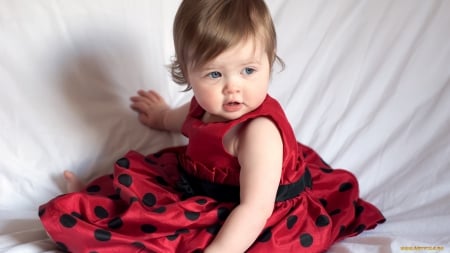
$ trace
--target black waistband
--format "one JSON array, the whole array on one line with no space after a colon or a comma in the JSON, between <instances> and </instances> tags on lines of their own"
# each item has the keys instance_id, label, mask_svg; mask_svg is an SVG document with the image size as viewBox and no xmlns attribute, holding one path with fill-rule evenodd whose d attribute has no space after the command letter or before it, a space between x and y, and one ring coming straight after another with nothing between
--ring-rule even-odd
<instances>
[{"instance_id":1,"label":"black waistband","mask_svg":"<svg viewBox=\"0 0 450 253\"><path fill-rule=\"evenodd\" d=\"M183 193L183 198L186 198L194 196L207 196L222 202L233 202L238 203L240 198L240 190L239 186L220 184L200 179L186 173L184 169L180 167L180 178L177 184L177 188ZM276 202L281 202L296 197L307 188L312 188L312 179L308 168L307 167L304 173L295 183L280 185L278 188L276 196Z\"/></svg>"}]
</instances>

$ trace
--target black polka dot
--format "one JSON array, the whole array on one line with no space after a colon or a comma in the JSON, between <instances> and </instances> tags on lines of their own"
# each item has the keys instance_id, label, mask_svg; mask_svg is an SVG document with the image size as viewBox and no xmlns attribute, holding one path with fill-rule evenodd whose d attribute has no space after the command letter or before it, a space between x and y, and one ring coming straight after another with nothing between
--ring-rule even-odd
<instances>
[{"instance_id":1,"label":"black polka dot","mask_svg":"<svg viewBox=\"0 0 450 253\"><path fill-rule=\"evenodd\" d=\"M179 229L175 232L178 234L184 234L189 233L189 229L183 228L181 229Z\"/></svg>"},{"instance_id":2,"label":"black polka dot","mask_svg":"<svg viewBox=\"0 0 450 253\"><path fill-rule=\"evenodd\" d=\"M212 226L211 226L206 229L208 233L209 233L213 235L217 235L217 234L219 231L221 227L221 225L220 224L216 224Z\"/></svg>"},{"instance_id":3,"label":"black polka dot","mask_svg":"<svg viewBox=\"0 0 450 253\"><path fill-rule=\"evenodd\" d=\"M157 208L156 208L152 210L152 212L159 213L164 213L166 211L166 207L162 206Z\"/></svg>"},{"instance_id":4,"label":"black polka dot","mask_svg":"<svg viewBox=\"0 0 450 253\"><path fill-rule=\"evenodd\" d=\"M145 245L143 243L139 242L133 242L131 245L137 248L141 249L145 248Z\"/></svg>"},{"instance_id":5,"label":"black polka dot","mask_svg":"<svg viewBox=\"0 0 450 253\"><path fill-rule=\"evenodd\" d=\"M132 182L132 177L130 175L126 174L121 174L120 176L119 174L118 180L120 184L125 186L127 187L131 186Z\"/></svg>"},{"instance_id":6,"label":"black polka dot","mask_svg":"<svg viewBox=\"0 0 450 253\"><path fill-rule=\"evenodd\" d=\"M226 219L229 215L230 214L230 210L229 209L224 207L219 207L217 211L218 219L222 221L226 220Z\"/></svg>"},{"instance_id":7,"label":"black polka dot","mask_svg":"<svg viewBox=\"0 0 450 253\"><path fill-rule=\"evenodd\" d=\"M165 186L169 186L169 185L166 180L162 177L160 176L158 176L155 178L157 182L161 185Z\"/></svg>"},{"instance_id":8,"label":"black polka dot","mask_svg":"<svg viewBox=\"0 0 450 253\"><path fill-rule=\"evenodd\" d=\"M117 166L118 165L123 168L124 168L128 169L130 164L129 160L126 158L122 158L116 161Z\"/></svg>"},{"instance_id":9,"label":"black polka dot","mask_svg":"<svg viewBox=\"0 0 450 253\"><path fill-rule=\"evenodd\" d=\"M99 185L90 185L92 186L88 186L86 189L87 192L90 193L95 193L100 192L101 188Z\"/></svg>"},{"instance_id":10,"label":"black polka dot","mask_svg":"<svg viewBox=\"0 0 450 253\"><path fill-rule=\"evenodd\" d=\"M111 238L111 233L108 231L101 229L96 229L94 232L94 236L96 240L104 242L105 241L109 241Z\"/></svg>"},{"instance_id":11,"label":"black polka dot","mask_svg":"<svg viewBox=\"0 0 450 253\"><path fill-rule=\"evenodd\" d=\"M38 214L40 218L45 212L45 208L40 208L42 209L39 209L39 210Z\"/></svg>"},{"instance_id":12,"label":"black polka dot","mask_svg":"<svg viewBox=\"0 0 450 253\"><path fill-rule=\"evenodd\" d=\"M179 236L179 234L175 233L176 234L166 236L166 237L169 241L173 241L177 239Z\"/></svg>"},{"instance_id":13,"label":"black polka dot","mask_svg":"<svg viewBox=\"0 0 450 253\"><path fill-rule=\"evenodd\" d=\"M69 252L68 249L68 248L64 243L60 242L55 242L58 249L64 252Z\"/></svg>"},{"instance_id":14,"label":"black polka dot","mask_svg":"<svg viewBox=\"0 0 450 253\"><path fill-rule=\"evenodd\" d=\"M326 207L328 203L326 199L320 198L319 200L323 207Z\"/></svg>"},{"instance_id":15,"label":"black polka dot","mask_svg":"<svg viewBox=\"0 0 450 253\"><path fill-rule=\"evenodd\" d=\"M323 168L319 168L325 173L332 173L333 171L334 170L330 168L326 168L322 167Z\"/></svg>"},{"instance_id":16,"label":"black polka dot","mask_svg":"<svg viewBox=\"0 0 450 253\"><path fill-rule=\"evenodd\" d=\"M200 213L197 212L185 211L184 214L187 219L193 221L197 220L200 216Z\"/></svg>"},{"instance_id":17,"label":"black polka dot","mask_svg":"<svg viewBox=\"0 0 450 253\"><path fill-rule=\"evenodd\" d=\"M60 217L60 221L59 219L61 225L67 228L70 228L76 225L77 221L74 217L68 214L64 214Z\"/></svg>"},{"instance_id":18,"label":"black polka dot","mask_svg":"<svg viewBox=\"0 0 450 253\"><path fill-rule=\"evenodd\" d=\"M178 229L175 233L175 234L167 236L166 238L171 241L172 241L178 238L179 234L182 234L189 233L189 230L187 229L182 228L184 229Z\"/></svg>"},{"instance_id":19,"label":"black polka dot","mask_svg":"<svg viewBox=\"0 0 450 253\"><path fill-rule=\"evenodd\" d=\"M203 250L201 249L197 249L192 252L194 253L203 253Z\"/></svg>"},{"instance_id":20,"label":"black polka dot","mask_svg":"<svg viewBox=\"0 0 450 253\"><path fill-rule=\"evenodd\" d=\"M100 206L96 206L94 209L94 212L97 217L101 219L106 218L110 215L109 214L108 211L104 208Z\"/></svg>"},{"instance_id":21,"label":"black polka dot","mask_svg":"<svg viewBox=\"0 0 450 253\"><path fill-rule=\"evenodd\" d=\"M299 218L295 215L292 215L288 217L287 220L287 228L290 229L294 226L298 219Z\"/></svg>"},{"instance_id":22,"label":"black polka dot","mask_svg":"<svg viewBox=\"0 0 450 253\"><path fill-rule=\"evenodd\" d=\"M123 226L123 222L121 218L119 217L115 217L117 218L114 218L108 222L108 228L113 229L117 229Z\"/></svg>"},{"instance_id":23,"label":"black polka dot","mask_svg":"<svg viewBox=\"0 0 450 253\"><path fill-rule=\"evenodd\" d=\"M350 182L346 182L346 183L341 184L339 188L339 190L340 192L344 192L352 189L353 187L353 186Z\"/></svg>"},{"instance_id":24,"label":"black polka dot","mask_svg":"<svg viewBox=\"0 0 450 253\"><path fill-rule=\"evenodd\" d=\"M341 213L341 210L339 209L334 209L336 210L332 210L329 214L331 216L337 215L337 214Z\"/></svg>"},{"instance_id":25,"label":"black polka dot","mask_svg":"<svg viewBox=\"0 0 450 253\"><path fill-rule=\"evenodd\" d=\"M144 224L142 225L141 226L141 231L145 233L152 233L156 232L157 228L155 226L148 224Z\"/></svg>"},{"instance_id":26,"label":"black polka dot","mask_svg":"<svg viewBox=\"0 0 450 253\"><path fill-rule=\"evenodd\" d=\"M360 214L364 211L364 207L360 205L356 204L355 207L355 213L356 217L360 216Z\"/></svg>"},{"instance_id":27,"label":"black polka dot","mask_svg":"<svg viewBox=\"0 0 450 253\"><path fill-rule=\"evenodd\" d=\"M149 207L151 207L155 205L156 203L156 198L154 194L150 193L146 193L143 197L143 204Z\"/></svg>"},{"instance_id":28,"label":"black polka dot","mask_svg":"<svg viewBox=\"0 0 450 253\"><path fill-rule=\"evenodd\" d=\"M303 233L305 234L300 235L300 244L304 247L308 247L312 245L313 241L313 237L308 233Z\"/></svg>"},{"instance_id":29,"label":"black polka dot","mask_svg":"<svg viewBox=\"0 0 450 253\"><path fill-rule=\"evenodd\" d=\"M207 200L202 198L203 199L197 199L196 202L197 203L201 205L203 205L207 203Z\"/></svg>"},{"instance_id":30,"label":"black polka dot","mask_svg":"<svg viewBox=\"0 0 450 253\"><path fill-rule=\"evenodd\" d=\"M367 227L363 224L361 224L357 226L354 231L355 233L359 234L365 230L366 228Z\"/></svg>"},{"instance_id":31,"label":"black polka dot","mask_svg":"<svg viewBox=\"0 0 450 253\"><path fill-rule=\"evenodd\" d=\"M266 229L259 235L259 237L257 239L258 242L266 242L270 240L272 236L271 228L270 227Z\"/></svg>"},{"instance_id":32,"label":"black polka dot","mask_svg":"<svg viewBox=\"0 0 450 253\"><path fill-rule=\"evenodd\" d=\"M130 197L129 202L131 205L133 202L137 202L140 200L136 197Z\"/></svg>"},{"instance_id":33,"label":"black polka dot","mask_svg":"<svg viewBox=\"0 0 450 253\"><path fill-rule=\"evenodd\" d=\"M316 226L321 227L327 226L329 223L329 218L327 216L323 215L319 215L316 219L316 223L315 221Z\"/></svg>"}]
</instances>

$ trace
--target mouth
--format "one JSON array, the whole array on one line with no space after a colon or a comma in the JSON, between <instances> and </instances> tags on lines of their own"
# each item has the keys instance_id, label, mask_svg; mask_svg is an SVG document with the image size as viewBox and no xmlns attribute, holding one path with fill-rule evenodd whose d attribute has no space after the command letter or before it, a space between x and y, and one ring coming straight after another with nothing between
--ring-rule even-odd
<instances>
[{"instance_id":1,"label":"mouth","mask_svg":"<svg viewBox=\"0 0 450 253\"><path fill-rule=\"evenodd\" d=\"M233 112L237 111L241 109L243 105L243 103L235 101L230 101L232 102L228 102L224 104L224 110L228 112Z\"/></svg>"}]
</instances>

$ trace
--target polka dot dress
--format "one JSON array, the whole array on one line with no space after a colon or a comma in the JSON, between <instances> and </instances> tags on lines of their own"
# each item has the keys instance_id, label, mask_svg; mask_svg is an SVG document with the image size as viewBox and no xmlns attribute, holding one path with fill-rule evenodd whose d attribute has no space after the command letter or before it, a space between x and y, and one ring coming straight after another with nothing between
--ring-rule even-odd
<instances>
[{"instance_id":1,"label":"polka dot dress","mask_svg":"<svg viewBox=\"0 0 450 253\"><path fill-rule=\"evenodd\" d=\"M356 235L385 221L380 211L373 205L359 198L357 180L349 171L330 168L314 150L297 142L292 129L277 101L268 96L258 109L233 121L207 124L200 121L204 111L193 98L189 114L183 126L183 133L189 137L189 145L169 148L145 156L132 150L115 162L113 174L100 177L93 181L82 191L59 196L40 206L39 215L45 228L60 250L67 252L85 253L119 252L201 252L213 239L230 213L239 201L239 162L224 150L222 143L223 136L234 126L257 117L268 117L278 126L283 140L283 164L282 175L276 198L274 212L248 252L262 253L267 252L324 252L336 241Z\"/></svg>"}]
</instances>

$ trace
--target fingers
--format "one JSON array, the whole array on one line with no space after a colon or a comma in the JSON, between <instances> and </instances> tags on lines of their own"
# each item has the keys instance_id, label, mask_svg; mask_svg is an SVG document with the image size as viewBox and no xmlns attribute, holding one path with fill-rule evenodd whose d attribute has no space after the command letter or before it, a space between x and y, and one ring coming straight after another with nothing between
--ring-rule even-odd
<instances>
[{"instance_id":1,"label":"fingers","mask_svg":"<svg viewBox=\"0 0 450 253\"><path fill-rule=\"evenodd\" d=\"M138 96L135 96L131 97L132 102L133 101L138 100L143 100L149 102L160 102L165 100L155 91L151 90L148 91L140 90L136 93L138 93Z\"/></svg>"},{"instance_id":2,"label":"fingers","mask_svg":"<svg viewBox=\"0 0 450 253\"><path fill-rule=\"evenodd\" d=\"M162 106L160 105L166 106L166 102L164 100L156 91L150 90L148 91L140 90L137 92L137 96L130 97L131 103L132 101L131 108L134 110L138 112L146 112L150 109L149 108Z\"/></svg>"},{"instance_id":3,"label":"fingers","mask_svg":"<svg viewBox=\"0 0 450 253\"><path fill-rule=\"evenodd\" d=\"M139 90L137 93L137 95L130 98L131 102L130 108L138 113L138 118L141 123L152 128L161 128L161 123L164 112L170 108L162 96L159 95L156 91L150 90L149 91Z\"/></svg>"},{"instance_id":4,"label":"fingers","mask_svg":"<svg viewBox=\"0 0 450 253\"><path fill-rule=\"evenodd\" d=\"M140 102L144 102L149 104L158 103L165 103L164 99L156 92L152 90L148 91L139 90L137 96L133 96L129 99L133 102L139 103Z\"/></svg>"},{"instance_id":5,"label":"fingers","mask_svg":"<svg viewBox=\"0 0 450 253\"><path fill-rule=\"evenodd\" d=\"M134 111L139 112L145 112L147 107L149 107L148 103L143 100L140 98L131 98L132 102L130 106Z\"/></svg>"}]
</instances>

